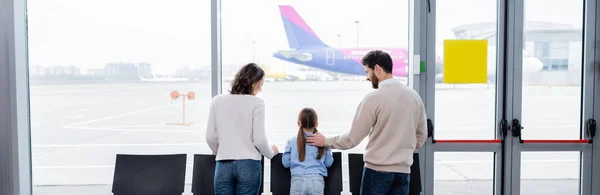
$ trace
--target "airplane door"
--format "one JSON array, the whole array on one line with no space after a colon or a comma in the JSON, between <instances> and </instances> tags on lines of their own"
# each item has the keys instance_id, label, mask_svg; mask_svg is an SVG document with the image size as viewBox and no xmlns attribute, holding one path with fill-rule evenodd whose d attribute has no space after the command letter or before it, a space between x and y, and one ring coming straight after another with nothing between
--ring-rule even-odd
<instances>
[{"instance_id":1,"label":"airplane door","mask_svg":"<svg viewBox=\"0 0 600 195\"><path fill-rule=\"evenodd\" d=\"M334 65L335 63L335 51L332 49L326 49L326 65Z\"/></svg>"}]
</instances>

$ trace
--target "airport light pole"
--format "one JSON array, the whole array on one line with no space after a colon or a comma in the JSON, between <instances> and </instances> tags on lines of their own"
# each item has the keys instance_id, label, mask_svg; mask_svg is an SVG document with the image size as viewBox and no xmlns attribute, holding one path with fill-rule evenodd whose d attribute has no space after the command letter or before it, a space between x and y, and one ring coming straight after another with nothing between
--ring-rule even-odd
<instances>
[{"instance_id":1,"label":"airport light pole","mask_svg":"<svg viewBox=\"0 0 600 195\"><path fill-rule=\"evenodd\" d=\"M338 47L341 47L341 34L337 34L338 40Z\"/></svg>"},{"instance_id":2,"label":"airport light pole","mask_svg":"<svg viewBox=\"0 0 600 195\"><path fill-rule=\"evenodd\" d=\"M359 25L360 21L359 20L355 20L354 22L356 25L356 47L359 47Z\"/></svg>"},{"instance_id":3,"label":"airport light pole","mask_svg":"<svg viewBox=\"0 0 600 195\"><path fill-rule=\"evenodd\" d=\"M252 41L252 62L255 62L255 41Z\"/></svg>"}]
</instances>

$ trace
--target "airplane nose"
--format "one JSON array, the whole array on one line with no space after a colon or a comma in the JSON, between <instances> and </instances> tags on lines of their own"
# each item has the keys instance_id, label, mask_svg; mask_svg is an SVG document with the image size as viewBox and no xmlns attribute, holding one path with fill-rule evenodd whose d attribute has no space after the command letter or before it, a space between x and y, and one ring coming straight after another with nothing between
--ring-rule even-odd
<instances>
[{"instance_id":1,"label":"airplane nose","mask_svg":"<svg viewBox=\"0 0 600 195\"><path fill-rule=\"evenodd\" d=\"M527 58L525 61L523 69L526 72L534 72L539 71L543 69L543 64L540 60L533 58Z\"/></svg>"}]
</instances>

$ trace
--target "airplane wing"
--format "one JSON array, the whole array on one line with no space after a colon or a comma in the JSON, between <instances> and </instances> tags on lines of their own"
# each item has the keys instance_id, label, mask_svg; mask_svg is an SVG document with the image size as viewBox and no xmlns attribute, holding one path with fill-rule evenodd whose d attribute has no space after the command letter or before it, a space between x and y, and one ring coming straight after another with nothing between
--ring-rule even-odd
<instances>
[{"instance_id":1,"label":"airplane wing","mask_svg":"<svg viewBox=\"0 0 600 195\"><path fill-rule=\"evenodd\" d=\"M312 54L308 53L304 53L293 50L282 50L277 52L287 59L289 59L294 58L300 61L308 61L312 60Z\"/></svg>"}]
</instances>

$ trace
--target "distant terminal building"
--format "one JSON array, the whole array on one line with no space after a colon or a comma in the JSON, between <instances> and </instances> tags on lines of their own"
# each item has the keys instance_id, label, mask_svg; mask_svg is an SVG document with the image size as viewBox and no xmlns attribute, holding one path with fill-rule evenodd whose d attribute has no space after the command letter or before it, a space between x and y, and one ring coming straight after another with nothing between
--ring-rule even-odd
<instances>
[{"instance_id":1,"label":"distant terminal building","mask_svg":"<svg viewBox=\"0 0 600 195\"><path fill-rule=\"evenodd\" d=\"M144 62L142 63L138 63L137 66L138 72L138 76L144 78L152 78L153 74L152 73L152 65L149 63Z\"/></svg>"},{"instance_id":2,"label":"distant terminal building","mask_svg":"<svg viewBox=\"0 0 600 195\"><path fill-rule=\"evenodd\" d=\"M138 68L136 64L134 63L107 63L105 66L104 70L105 76L106 76L108 80L119 80L123 81L140 80L140 78L138 74Z\"/></svg>"},{"instance_id":3,"label":"distant terminal building","mask_svg":"<svg viewBox=\"0 0 600 195\"><path fill-rule=\"evenodd\" d=\"M572 25L548 22L526 22L524 36L524 49L530 54L541 61L544 67L541 72L530 73L524 76L524 81L533 84L577 85L581 83L582 56L582 28ZM496 32L497 30L496 23L479 23L460 26L453 29L456 39L488 39L490 44L496 45Z\"/></svg>"}]
</instances>

